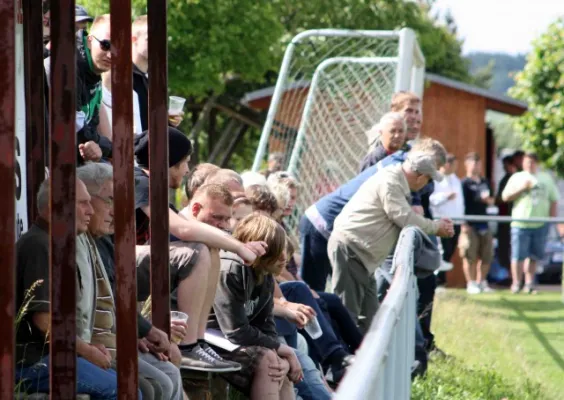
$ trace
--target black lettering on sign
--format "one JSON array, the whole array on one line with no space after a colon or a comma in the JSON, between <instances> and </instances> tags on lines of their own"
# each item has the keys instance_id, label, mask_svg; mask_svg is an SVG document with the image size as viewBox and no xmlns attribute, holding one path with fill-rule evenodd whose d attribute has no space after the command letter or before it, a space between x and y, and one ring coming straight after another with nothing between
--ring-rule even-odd
<instances>
[{"instance_id":1,"label":"black lettering on sign","mask_svg":"<svg viewBox=\"0 0 564 400\"><path fill-rule=\"evenodd\" d=\"M22 184L22 176L20 164L18 160L18 156L19 157L21 153L20 148L20 143L18 138L16 136L16 163L15 167L16 189L16 201L20 200L21 196L23 182Z\"/></svg>"},{"instance_id":2,"label":"black lettering on sign","mask_svg":"<svg viewBox=\"0 0 564 400\"><path fill-rule=\"evenodd\" d=\"M16 215L16 240L18 240L21 236L23 233L23 221L18 212Z\"/></svg>"}]
</instances>

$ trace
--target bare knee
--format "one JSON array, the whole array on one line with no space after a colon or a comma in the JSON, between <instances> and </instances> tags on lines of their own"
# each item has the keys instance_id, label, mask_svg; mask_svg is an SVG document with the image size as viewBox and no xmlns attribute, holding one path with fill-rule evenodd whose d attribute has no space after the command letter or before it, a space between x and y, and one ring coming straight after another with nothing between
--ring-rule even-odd
<instances>
[{"instance_id":1,"label":"bare knee","mask_svg":"<svg viewBox=\"0 0 564 400\"><path fill-rule=\"evenodd\" d=\"M279 364L279 359L277 354L272 350L267 350L261 359L257 368L257 372L260 373L268 374L270 366Z\"/></svg>"}]
</instances>

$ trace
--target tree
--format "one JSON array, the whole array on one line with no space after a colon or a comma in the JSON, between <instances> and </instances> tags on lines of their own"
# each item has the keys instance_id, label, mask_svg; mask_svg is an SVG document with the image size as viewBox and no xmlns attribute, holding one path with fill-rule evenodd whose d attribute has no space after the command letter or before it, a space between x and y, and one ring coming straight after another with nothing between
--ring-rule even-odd
<instances>
[{"instance_id":1,"label":"tree","mask_svg":"<svg viewBox=\"0 0 564 400\"><path fill-rule=\"evenodd\" d=\"M547 31L534 41L532 50L527 59L527 63L523 71L516 75L516 86L509 91L511 95L528 103L529 110L517 120L516 127L522 138L526 149L535 151L546 166L555 170L560 176L564 176L564 19L560 19L550 25Z\"/></svg>"}]
</instances>

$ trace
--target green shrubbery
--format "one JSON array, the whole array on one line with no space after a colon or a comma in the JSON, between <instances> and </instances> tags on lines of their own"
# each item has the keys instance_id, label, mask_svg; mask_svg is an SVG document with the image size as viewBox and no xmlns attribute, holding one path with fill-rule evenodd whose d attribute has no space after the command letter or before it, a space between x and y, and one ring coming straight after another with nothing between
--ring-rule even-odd
<instances>
[{"instance_id":1,"label":"green shrubbery","mask_svg":"<svg viewBox=\"0 0 564 400\"><path fill-rule=\"evenodd\" d=\"M541 391L540 386L525 379L520 385L516 386L507 381L502 374L492 367L470 368L455 360L439 360L430 364L427 376L423 379L418 378L412 386L412 400L419 400L541 400L546 398Z\"/></svg>"}]
</instances>

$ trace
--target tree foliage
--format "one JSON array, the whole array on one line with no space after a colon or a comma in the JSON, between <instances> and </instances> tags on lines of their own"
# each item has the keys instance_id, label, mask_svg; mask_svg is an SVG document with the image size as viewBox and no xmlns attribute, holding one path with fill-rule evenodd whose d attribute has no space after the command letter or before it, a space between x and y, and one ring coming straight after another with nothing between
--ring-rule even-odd
<instances>
[{"instance_id":1,"label":"tree foliage","mask_svg":"<svg viewBox=\"0 0 564 400\"><path fill-rule=\"evenodd\" d=\"M533 44L533 49L527 59L527 63L523 71L516 75L516 86L510 90L510 94L528 103L529 109L524 115L517 120L516 127L522 137L525 148L535 151L546 166L555 170L560 176L564 176L564 19L559 19L548 28Z\"/></svg>"}]
</instances>

